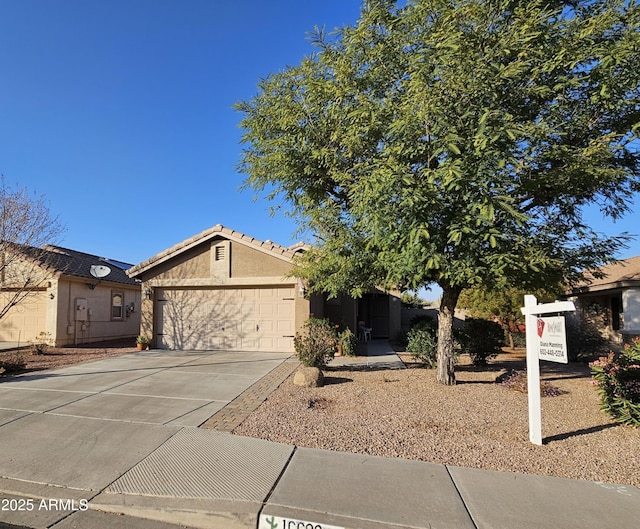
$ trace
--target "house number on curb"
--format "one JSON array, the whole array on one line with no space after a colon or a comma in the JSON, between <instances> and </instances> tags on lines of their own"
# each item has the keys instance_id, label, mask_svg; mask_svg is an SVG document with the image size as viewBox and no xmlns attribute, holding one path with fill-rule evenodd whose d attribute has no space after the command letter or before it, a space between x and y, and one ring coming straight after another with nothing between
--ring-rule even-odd
<instances>
[{"instance_id":1,"label":"house number on curb","mask_svg":"<svg viewBox=\"0 0 640 529\"><path fill-rule=\"evenodd\" d=\"M573 302L558 302L538 305L536 297L532 295L524 295L524 306L521 310L525 316L526 336L527 390L528 398L529 420L529 434L530 442L542 446L540 378L539 360L546 360L555 362L566 363L566 340L563 317L545 318L539 317L544 314L576 311Z\"/></svg>"},{"instance_id":2,"label":"house number on curb","mask_svg":"<svg viewBox=\"0 0 640 529\"><path fill-rule=\"evenodd\" d=\"M346 529L343 527L320 523L312 522L272 515L261 514L259 521L258 529Z\"/></svg>"}]
</instances>

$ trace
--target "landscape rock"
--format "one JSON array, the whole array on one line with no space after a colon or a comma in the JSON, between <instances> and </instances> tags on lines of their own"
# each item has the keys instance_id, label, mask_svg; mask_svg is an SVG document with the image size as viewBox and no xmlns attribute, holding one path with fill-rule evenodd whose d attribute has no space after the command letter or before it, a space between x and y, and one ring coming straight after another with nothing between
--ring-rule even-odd
<instances>
[{"instance_id":1,"label":"landscape rock","mask_svg":"<svg viewBox=\"0 0 640 529\"><path fill-rule=\"evenodd\" d=\"M600 407L600 398L593 385L589 366L577 363L546 365L541 369L543 381L550 381L563 392L558 397L542 398L543 447L533 445L528 438L528 400L526 395L494 383L499 372L522 371L526 366L526 351L520 349L503 353L484 369L474 368L468 355L460 355L456 369L456 386L445 386L437 382L435 370L420 368L386 370L346 367L330 369L323 388L302 388L292 383L293 376L282 384L234 431L235 435L253 437L296 446L422 461L454 466L508 472L544 475L626 486L640 487L640 429L615 424ZM283 418L292 426L283 429Z\"/></svg>"},{"instance_id":2,"label":"landscape rock","mask_svg":"<svg viewBox=\"0 0 640 529\"><path fill-rule=\"evenodd\" d=\"M322 387L324 384L324 376L321 370L315 367L301 367L296 372L294 376L293 383L298 386L307 387Z\"/></svg>"}]
</instances>

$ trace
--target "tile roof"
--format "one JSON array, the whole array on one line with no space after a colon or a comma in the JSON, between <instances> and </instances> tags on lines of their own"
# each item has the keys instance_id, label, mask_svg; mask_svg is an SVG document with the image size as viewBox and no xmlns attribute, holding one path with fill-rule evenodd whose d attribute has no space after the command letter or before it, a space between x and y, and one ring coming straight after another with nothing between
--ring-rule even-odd
<instances>
[{"instance_id":1,"label":"tile roof","mask_svg":"<svg viewBox=\"0 0 640 529\"><path fill-rule=\"evenodd\" d=\"M573 289L573 293L605 290L630 286L640 286L640 256L636 256L628 259L622 260L600 268L599 271L605 275L601 278L596 278L591 274L587 274L586 280L578 285Z\"/></svg>"},{"instance_id":2,"label":"tile roof","mask_svg":"<svg viewBox=\"0 0 640 529\"><path fill-rule=\"evenodd\" d=\"M217 224L163 251L133 267L127 272L130 277L135 277L161 263L197 245L219 236L260 250L273 255L286 261L291 261L294 255L300 251L310 247L303 243L297 243L291 246L287 247L274 243L269 240L263 241L226 227L220 224Z\"/></svg>"},{"instance_id":3,"label":"tile roof","mask_svg":"<svg viewBox=\"0 0 640 529\"><path fill-rule=\"evenodd\" d=\"M91 273L91 265L98 265L107 266L110 270L109 274L101 279L105 281L135 285L140 284L135 280L129 277L125 271L133 265L123 262L52 245L46 245L41 248L27 247L22 247L22 254L38 262L42 266L49 269L54 273L94 280L95 278Z\"/></svg>"}]
</instances>

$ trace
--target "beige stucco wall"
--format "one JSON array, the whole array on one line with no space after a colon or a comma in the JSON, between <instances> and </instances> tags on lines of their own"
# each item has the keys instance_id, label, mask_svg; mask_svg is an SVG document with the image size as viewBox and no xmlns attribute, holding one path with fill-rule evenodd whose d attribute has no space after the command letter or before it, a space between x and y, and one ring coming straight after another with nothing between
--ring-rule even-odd
<instances>
[{"instance_id":1,"label":"beige stucco wall","mask_svg":"<svg viewBox=\"0 0 640 529\"><path fill-rule=\"evenodd\" d=\"M225 275L232 278L240 278L267 277L282 278L291 270L291 263L257 249L252 248L236 242L229 242L224 239L214 239L184 252L171 259L157 265L142 275L144 281L155 280L159 283L166 280L181 280L215 278L223 280ZM228 249L224 259L230 260L230 266L222 267L228 271L222 275L216 267L214 256L215 246L226 244Z\"/></svg>"},{"instance_id":2,"label":"beige stucco wall","mask_svg":"<svg viewBox=\"0 0 640 529\"><path fill-rule=\"evenodd\" d=\"M290 271L292 265L288 262L255 249L236 243L231 243L231 277L285 277Z\"/></svg>"},{"instance_id":3,"label":"beige stucco wall","mask_svg":"<svg viewBox=\"0 0 640 529\"><path fill-rule=\"evenodd\" d=\"M207 278L211 276L210 265L210 246L206 244L194 248L183 253L170 260L159 264L143 276L145 281L152 279L162 280L173 279L186 279Z\"/></svg>"},{"instance_id":4,"label":"beige stucco wall","mask_svg":"<svg viewBox=\"0 0 640 529\"><path fill-rule=\"evenodd\" d=\"M141 302L141 317L139 334L146 337L150 342L150 347L156 347L154 332L154 297L153 290L148 287L146 289L151 293L151 297L147 299L144 294L145 289L143 284L143 298Z\"/></svg>"},{"instance_id":5,"label":"beige stucco wall","mask_svg":"<svg viewBox=\"0 0 640 529\"><path fill-rule=\"evenodd\" d=\"M87 286L90 281L79 278L52 278L47 284L47 288L34 293L11 310L0 322L0 340L25 343L44 341L52 345L61 346L87 343L129 337L133 338L139 333L141 312L140 307L141 296L139 287L115 283L102 282L92 290ZM124 295L123 320L111 320L111 292L120 292ZM76 317L76 303L77 299L86 299L87 317L86 321L79 321ZM134 312L125 310L133 304ZM0 297L6 295L0 292Z\"/></svg>"},{"instance_id":6,"label":"beige stucco wall","mask_svg":"<svg viewBox=\"0 0 640 529\"><path fill-rule=\"evenodd\" d=\"M303 293L296 288L295 309L295 332L297 333L301 331L304 323L309 317L311 310L311 304L309 299L305 298Z\"/></svg>"},{"instance_id":7,"label":"beige stucco wall","mask_svg":"<svg viewBox=\"0 0 640 529\"><path fill-rule=\"evenodd\" d=\"M56 292L57 308L56 313L57 321L49 327L54 329L56 345L73 345L129 337L133 340L139 332L141 315L141 295L139 287L124 284L107 282L101 282L91 290L87 285L93 282L79 278L70 279L62 279L58 282ZM124 297L123 304L123 316L121 320L111 318L111 295L116 292L122 293ZM80 320L76 313L76 304L79 299L86 300L87 315L84 321ZM133 312L126 309L133 304Z\"/></svg>"}]
</instances>

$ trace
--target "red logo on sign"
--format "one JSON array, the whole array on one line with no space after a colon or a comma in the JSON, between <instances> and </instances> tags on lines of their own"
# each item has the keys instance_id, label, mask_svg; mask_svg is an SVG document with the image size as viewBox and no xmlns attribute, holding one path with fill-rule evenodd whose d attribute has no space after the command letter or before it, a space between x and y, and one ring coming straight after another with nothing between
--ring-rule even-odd
<instances>
[{"instance_id":1,"label":"red logo on sign","mask_svg":"<svg viewBox=\"0 0 640 529\"><path fill-rule=\"evenodd\" d=\"M542 319L538 319L537 322L537 333L540 338L542 337L545 325L545 323Z\"/></svg>"}]
</instances>

